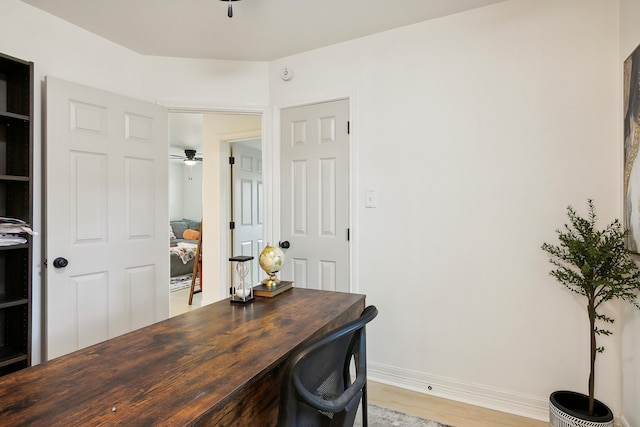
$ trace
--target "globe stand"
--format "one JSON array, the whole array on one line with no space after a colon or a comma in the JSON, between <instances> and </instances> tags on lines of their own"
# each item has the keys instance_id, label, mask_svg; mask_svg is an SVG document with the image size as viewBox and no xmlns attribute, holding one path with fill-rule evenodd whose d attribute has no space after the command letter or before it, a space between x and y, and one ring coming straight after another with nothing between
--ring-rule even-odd
<instances>
[{"instance_id":1,"label":"globe stand","mask_svg":"<svg viewBox=\"0 0 640 427\"><path fill-rule=\"evenodd\" d=\"M267 287L268 288L274 288L281 283L279 279L277 277L275 273L269 273L269 277L264 279L261 283Z\"/></svg>"}]
</instances>

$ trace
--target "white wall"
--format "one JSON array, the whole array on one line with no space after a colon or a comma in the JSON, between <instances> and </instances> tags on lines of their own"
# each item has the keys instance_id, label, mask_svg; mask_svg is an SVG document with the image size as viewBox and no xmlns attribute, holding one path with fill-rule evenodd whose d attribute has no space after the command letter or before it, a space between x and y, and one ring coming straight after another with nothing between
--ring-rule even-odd
<instances>
[{"instance_id":1,"label":"white wall","mask_svg":"<svg viewBox=\"0 0 640 427\"><path fill-rule=\"evenodd\" d=\"M203 176L202 163L198 162L197 164L192 166L184 165L183 170L183 179L184 203L183 218L199 221L201 220L203 213L202 207L203 203L202 178Z\"/></svg>"},{"instance_id":2,"label":"white wall","mask_svg":"<svg viewBox=\"0 0 640 427\"><path fill-rule=\"evenodd\" d=\"M17 0L0 0L0 52L35 62L34 181L34 229L41 231L42 217L42 188L41 184L42 150L42 118L41 114L42 84L45 76L49 75L140 99L173 107L206 108L230 105L265 105L268 99L267 64L256 62L212 61L154 57L145 57L94 35ZM40 363L42 331L42 258L41 253L42 235L34 239L33 322L33 363Z\"/></svg>"},{"instance_id":3,"label":"white wall","mask_svg":"<svg viewBox=\"0 0 640 427\"><path fill-rule=\"evenodd\" d=\"M199 221L202 217L203 213L202 177L203 173L202 168L202 163L199 162L192 166L186 165L182 162L177 162L173 161L169 163L169 216L170 220L188 219Z\"/></svg>"},{"instance_id":4,"label":"white wall","mask_svg":"<svg viewBox=\"0 0 640 427\"><path fill-rule=\"evenodd\" d=\"M587 321L582 304L548 276L549 267L539 245L556 237L553 231L564 223L568 203L583 211L587 197L595 200L603 223L621 214L620 58L638 42L635 18L628 18L620 47L618 0L514 0L276 61L271 64L144 57L104 40L16 0L0 0L0 52L36 62L35 188L36 200L34 229L41 226L41 91L40 82L49 75L174 107L204 108L273 104L280 107L344 96L352 98L354 151L353 240L358 249L354 264L355 290L367 294L368 302L377 305L381 312L369 331L370 373L373 378L436 394L545 418L547 395L560 387L585 392L587 375ZM618 337L606 341L607 351L599 360L597 396L621 414ZM39 237L34 255L34 359L37 363L40 343L41 258ZM625 321L625 357L638 350L638 319L629 315ZM625 394L625 417L637 424L636 394ZM378 208L364 209L364 191L378 191ZM293 67L296 77L288 83L278 79L283 65ZM638 0L623 0L623 11L638 14ZM625 360L627 373L636 365ZM214 202L204 208L217 213Z\"/></svg>"},{"instance_id":5,"label":"white wall","mask_svg":"<svg viewBox=\"0 0 640 427\"><path fill-rule=\"evenodd\" d=\"M185 218L184 213L184 202L183 179L183 171L184 167L182 163L174 162L169 162L169 220L177 220Z\"/></svg>"},{"instance_id":6,"label":"white wall","mask_svg":"<svg viewBox=\"0 0 640 427\"><path fill-rule=\"evenodd\" d=\"M620 89L618 2L609 0L514 0L279 60L271 63L271 102L279 107L351 95L355 150L353 236L358 249L354 263L357 280L354 291L367 294L367 300L381 311L369 330L370 377L422 391L546 419L549 393L560 388L586 392L588 369L588 322L584 304L552 279L541 243L556 240L554 231L566 221L566 208L569 203L584 213L587 198L594 198L601 219L608 222L620 213ZM621 414L619 350L616 339L606 339L607 352L598 359L597 396ZM364 209L364 191L377 190L378 208ZM287 83L278 77L283 66L292 67L295 78Z\"/></svg>"},{"instance_id":7,"label":"white wall","mask_svg":"<svg viewBox=\"0 0 640 427\"><path fill-rule=\"evenodd\" d=\"M625 304L621 321L622 337L621 361L622 369L622 394L623 398L622 425L628 427L640 425L640 383L640 313L629 305ZM620 41L620 56L619 63L621 68L624 61L640 43L640 0L620 0L620 18L621 22ZM621 181L618 185L622 187ZM622 74L622 69L618 72Z\"/></svg>"}]
</instances>

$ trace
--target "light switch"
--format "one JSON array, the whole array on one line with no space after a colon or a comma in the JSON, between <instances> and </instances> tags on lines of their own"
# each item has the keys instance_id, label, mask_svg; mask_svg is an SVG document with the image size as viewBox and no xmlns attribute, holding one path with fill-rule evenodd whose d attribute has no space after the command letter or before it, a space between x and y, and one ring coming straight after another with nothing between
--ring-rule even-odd
<instances>
[{"instance_id":1,"label":"light switch","mask_svg":"<svg viewBox=\"0 0 640 427\"><path fill-rule=\"evenodd\" d=\"M377 196L375 191L370 190L365 192L365 207L368 208L376 208L377 206Z\"/></svg>"}]
</instances>

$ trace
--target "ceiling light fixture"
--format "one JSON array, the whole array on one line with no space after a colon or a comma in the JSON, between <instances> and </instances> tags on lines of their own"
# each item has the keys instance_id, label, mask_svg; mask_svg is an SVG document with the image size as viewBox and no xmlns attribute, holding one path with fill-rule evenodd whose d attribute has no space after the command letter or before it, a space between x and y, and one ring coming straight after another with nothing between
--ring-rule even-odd
<instances>
[{"instance_id":1,"label":"ceiling light fixture","mask_svg":"<svg viewBox=\"0 0 640 427\"><path fill-rule=\"evenodd\" d=\"M233 17L232 2L238 1L240 0L219 0L222 1L228 2L228 12L227 14L229 18L231 18Z\"/></svg>"},{"instance_id":2,"label":"ceiling light fixture","mask_svg":"<svg viewBox=\"0 0 640 427\"><path fill-rule=\"evenodd\" d=\"M186 158L183 161L185 165L192 166L196 164L198 159L195 158L196 154L196 150L190 149L185 149L185 154Z\"/></svg>"}]
</instances>

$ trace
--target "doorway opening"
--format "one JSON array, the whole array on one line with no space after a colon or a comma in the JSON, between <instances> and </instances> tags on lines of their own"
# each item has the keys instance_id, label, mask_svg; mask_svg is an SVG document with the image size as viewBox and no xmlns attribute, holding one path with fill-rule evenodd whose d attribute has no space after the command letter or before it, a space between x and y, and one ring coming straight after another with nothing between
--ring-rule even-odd
<instances>
[{"instance_id":1,"label":"doorway opening","mask_svg":"<svg viewBox=\"0 0 640 427\"><path fill-rule=\"evenodd\" d=\"M229 295L230 273L230 263L226 260L239 250L247 251L247 244L242 248L234 247L234 241L241 243L242 239L234 238L237 233L231 227L231 223L248 225L248 222L261 222L263 209L262 190L262 125L263 118L261 113L202 111L169 111L169 152L171 158L169 168L169 220L184 219L202 221L203 226L202 257L202 293L195 296L193 305L188 307L188 289L186 298L171 298L171 314L177 314L224 298ZM255 187L250 190L247 181L236 181L231 178L231 166L229 160L232 154L232 146L250 147L256 158L255 168L260 168L254 183ZM252 200L253 210L249 215L246 204L242 207L235 207L231 197L235 194L248 200L250 191L254 196ZM189 167L180 158L187 149L196 151L195 157L202 159ZM253 245L253 252L262 241L261 236ZM262 227L258 227L257 232L262 236ZM257 229L253 226L254 235Z\"/></svg>"}]
</instances>

